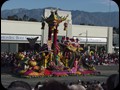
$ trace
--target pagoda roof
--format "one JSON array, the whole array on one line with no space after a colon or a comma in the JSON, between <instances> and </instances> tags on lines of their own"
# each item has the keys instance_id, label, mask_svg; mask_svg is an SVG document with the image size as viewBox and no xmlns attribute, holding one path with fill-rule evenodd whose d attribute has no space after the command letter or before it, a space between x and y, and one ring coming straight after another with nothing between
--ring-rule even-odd
<instances>
[{"instance_id":1,"label":"pagoda roof","mask_svg":"<svg viewBox=\"0 0 120 90\"><path fill-rule=\"evenodd\" d=\"M48 22L46 23L57 22L58 24L61 23L63 21L65 21L67 19L68 15L63 17L58 15L57 10L56 11L52 12L54 11L51 11L51 15L49 17L45 18L44 17L44 21Z\"/></svg>"}]
</instances>

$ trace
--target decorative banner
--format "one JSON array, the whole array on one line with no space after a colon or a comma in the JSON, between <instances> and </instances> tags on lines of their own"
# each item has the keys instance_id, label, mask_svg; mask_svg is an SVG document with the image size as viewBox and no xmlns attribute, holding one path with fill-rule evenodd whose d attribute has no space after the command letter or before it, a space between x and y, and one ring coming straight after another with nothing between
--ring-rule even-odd
<instances>
[{"instance_id":1,"label":"decorative banner","mask_svg":"<svg viewBox=\"0 0 120 90\"><path fill-rule=\"evenodd\" d=\"M27 40L27 38L33 38L38 37L37 41L38 40L41 40L41 36L29 36L17 35L1 35L1 40Z\"/></svg>"},{"instance_id":2,"label":"decorative banner","mask_svg":"<svg viewBox=\"0 0 120 90\"><path fill-rule=\"evenodd\" d=\"M94 43L106 43L107 42L107 38L87 38L87 42L88 42L91 43L89 42ZM86 42L86 38L78 37L77 37L81 43Z\"/></svg>"}]
</instances>

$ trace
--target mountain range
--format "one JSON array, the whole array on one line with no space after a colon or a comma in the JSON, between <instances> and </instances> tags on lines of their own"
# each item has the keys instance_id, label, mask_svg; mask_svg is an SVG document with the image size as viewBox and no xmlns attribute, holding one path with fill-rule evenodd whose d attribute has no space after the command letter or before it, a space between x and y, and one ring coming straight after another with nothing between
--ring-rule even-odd
<instances>
[{"instance_id":1,"label":"mountain range","mask_svg":"<svg viewBox=\"0 0 120 90\"><path fill-rule=\"evenodd\" d=\"M68 10L70 11L71 11L72 17L72 24L74 24L81 25L79 24L88 25L102 26L106 26L117 27L118 29L119 25L119 12L115 11L117 12L88 12L76 10ZM3 19L7 19L8 16L16 15L20 18L21 18L25 15L26 15L30 18L34 18L38 20L39 21L41 21L41 16L43 15L44 9L47 9L45 8L39 9L30 9L32 10L21 8L17 8L19 9L4 10L1 11L1 18ZM51 7L47 7L47 8L48 9L52 8ZM58 9L61 10L63 9ZM67 11L67 10L63 10L66 11Z\"/></svg>"}]
</instances>

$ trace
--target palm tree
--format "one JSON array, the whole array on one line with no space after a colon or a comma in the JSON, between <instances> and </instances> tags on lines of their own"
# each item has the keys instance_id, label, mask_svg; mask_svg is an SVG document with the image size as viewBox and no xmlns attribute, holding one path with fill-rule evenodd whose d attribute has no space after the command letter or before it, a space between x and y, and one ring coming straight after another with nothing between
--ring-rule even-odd
<instances>
[{"instance_id":1,"label":"palm tree","mask_svg":"<svg viewBox=\"0 0 120 90\"><path fill-rule=\"evenodd\" d=\"M25 14L22 19L24 20L22 21L28 21L29 17Z\"/></svg>"}]
</instances>

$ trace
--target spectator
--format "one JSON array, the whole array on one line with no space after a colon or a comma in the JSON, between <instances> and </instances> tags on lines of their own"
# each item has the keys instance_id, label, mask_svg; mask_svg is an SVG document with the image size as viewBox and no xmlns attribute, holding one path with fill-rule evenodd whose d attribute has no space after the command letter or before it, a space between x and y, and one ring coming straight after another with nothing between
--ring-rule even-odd
<instances>
[{"instance_id":1,"label":"spectator","mask_svg":"<svg viewBox=\"0 0 120 90\"><path fill-rule=\"evenodd\" d=\"M69 85L69 89L72 90L86 90L85 87L79 84L79 85L74 84L70 86Z\"/></svg>"},{"instance_id":2,"label":"spectator","mask_svg":"<svg viewBox=\"0 0 120 90\"><path fill-rule=\"evenodd\" d=\"M61 83L57 81L53 80L49 81L45 84L44 84L42 88L38 89L41 90L69 90L69 88L65 85L64 85Z\"/></svg>"},{"instance_id":3,"label":"spectator","mask_svg":"<svg viewBox=\"0 0 120 90\"><path fill-rule=\"evenodd\" d=\"M38 82L35 87L34 90L39 90L42 86L43 88L43 84L40 82Z\"/></svg>"},{"instance_id":4,"label":"spectator","mask_svg":"<svg viewBox=\"0 0 120 90\"><path fill-rule=\"evenodd\" d=\"M109 76L106 82L107 88L107 90L112 90L116 88L119 84L119 74L113 74Z\"/></svg>"},{"instance_id":5,"label":"spectator","mask_svg":"<svg viewBox=\"0 0 120 90\"><path fill-rule=\"evenodd\" d=\"M7 89L10 90L32 90L31 86L26 82L22 81L15 81L11 82L11 83L8 87Z\"/></svg>"},{"instance_id":6,"label":"spectator","mask_svg":"<svg viewBox=\"0 0 120 90\"><path fill-rule=\"evenodd\" d=\"M106 83L103 82L101 85L103 89L103 90L107 90Z\"/></svg>"},{"instance_id":7,"label":"spectator","mask_svg":"<svg viewBox=\"0 0 120 90\"><path fill-rule=\"evenodd\" d=\"M100 84L96 84L92 83L92 85L89 85L87 89L88 90L104 90Z\"/></svg>"}]
</instances>

